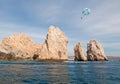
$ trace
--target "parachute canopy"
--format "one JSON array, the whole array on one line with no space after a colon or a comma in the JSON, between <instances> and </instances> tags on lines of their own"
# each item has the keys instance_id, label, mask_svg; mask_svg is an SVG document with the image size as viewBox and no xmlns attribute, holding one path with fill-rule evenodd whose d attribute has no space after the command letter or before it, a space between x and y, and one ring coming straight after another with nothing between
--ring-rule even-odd
<instances>
[{"instance_id":1,"label":"parachute canopy","mask_svg":"<svg viewBox=\"0 0 120 84\"><path fill-rule=\"evenodd\" d=\"M90 13L90 9L89 8L85 8L82 12L83 15L89 15Z\"/></svg>"},{"instance_id":2,"label":"parachute canopy","mask_svg":"<svg viewBox=\"0 0 120 84\"><path fill-rule=\"evenodd\" d=\"M83 17L90 14L91 10L89 8L85 8L82 12L82 16L81 19L83 19Z\"/></svg>"}]
</instances>

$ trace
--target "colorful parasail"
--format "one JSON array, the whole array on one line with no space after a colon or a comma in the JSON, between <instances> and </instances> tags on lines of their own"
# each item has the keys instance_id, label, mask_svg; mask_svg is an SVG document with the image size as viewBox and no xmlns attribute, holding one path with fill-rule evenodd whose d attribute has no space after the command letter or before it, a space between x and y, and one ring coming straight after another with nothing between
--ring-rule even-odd
<instances>
[{"instance_id":1,"label":"colorful parasail","mask_svg":"<svg viewBox=\"0 0 120 84\"><path fill-rule=\"evenodd\" d=\"M90 14L91 10L89 8L85 8L82 12L82 16L81 19L83 19L83 17Z\"/></svg>"}]
</instances>

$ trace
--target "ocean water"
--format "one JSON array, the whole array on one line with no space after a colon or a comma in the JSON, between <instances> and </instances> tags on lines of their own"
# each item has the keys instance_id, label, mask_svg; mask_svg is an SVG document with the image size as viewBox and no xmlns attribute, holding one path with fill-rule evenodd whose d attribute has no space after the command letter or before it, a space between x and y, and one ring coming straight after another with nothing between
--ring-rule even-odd
<instances>
[{"instance_id":1,"label":"ocean water","mask_svg":"<svg viewBox=\"0 0 120 84\"><path fill-rule=\"evenodd\" d=\"M107 61L103 62L101 61L89 62L91 61L85 62L76 62L72 61L58 62L38 62L32 61L20 62L16 62L2 61L4 62L0 62L0 84L120 84L120 61Z\"/></svg>"}]
</instances>

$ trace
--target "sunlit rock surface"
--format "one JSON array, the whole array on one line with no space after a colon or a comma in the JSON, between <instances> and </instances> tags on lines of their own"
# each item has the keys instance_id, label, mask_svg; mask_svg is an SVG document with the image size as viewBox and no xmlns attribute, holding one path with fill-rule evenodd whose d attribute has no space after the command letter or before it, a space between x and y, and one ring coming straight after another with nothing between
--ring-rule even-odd
<instances>
[{"instance_id":1,"label":"sunlit rock surface","mask_svg":"<svg viewBox=\"0 0 120 84\"><path fill-rule=\"evenodd\" d=\"M67 43L68 45L68 40L65 34L64 35L64 31L63 33L59 28L54 26L50 26L49 29L49 30L44 43L41 48L40 53L39 59L41 60L44 59L42 60L46 59L50 60L48 59L55 60L68 60L68 50Z\"/></svg>"},{"instance_id":2,"label":"sunlit rock surface","mask_svg":"<svg viewBox=\"0 0 120 84\"><path fill-rule=\"evenodd\" d=\"M12 57L17 58L24 59L28 59L32 60L32 58L36 50L37 46L27 35L20 33L19 34L15 34L9 37L3 39L0 45L0 51L5 53L8 54L12 54Z\"/></svg>"},{"instance_id":3,"label":"sunlit rock surface","mask_svg":"<svg viewBox=\"0 0 120 84\"><path fill-rule=\"evenodd\" d=\"M94 40L90 40L90 41L87 45L87 57L89 61L103 61L108 60L107 56L105 55L104 50L102 46L98 41Z\"/></svg>"},{"instance_id":4,"label":"sunlit rock surface","mask_svg":"<svg viewBox=\"0 0 120 84\"><path fill-rule=\"evenodd\" d=\"M84 51L82 47L82 45L83 44L79 43L75 45L77 46L74 47L74 53L75 57L74 60L77 61L87 61L87 57L84 55Z\"/></svg>"}]
</instances>

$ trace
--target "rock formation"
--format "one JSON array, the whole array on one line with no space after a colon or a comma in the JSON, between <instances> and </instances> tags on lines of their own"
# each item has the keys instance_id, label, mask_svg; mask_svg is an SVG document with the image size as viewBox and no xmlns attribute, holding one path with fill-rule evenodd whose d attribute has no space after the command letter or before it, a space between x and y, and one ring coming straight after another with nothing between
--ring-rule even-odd
<instances>
[{"instance_id":1,"label":"rock formation","mask_svg":"<svg viewBox=\"0 0 120 84\"><path fill-rule=\"evenodd\" d=\"M68 40L66 36L58 27L50 26L49 29L47 36L45 40L45 42L42 46L39 54L40 55L39 58L41 60L68 60L67 50L68 48L67 49Z\"/></svg>"},{"instance_id":2,"label":"rock formation","mask_svg":"<svg viewBox=\"0 0 120 84\"><path fill-rule=\"evenodd\" d=\"M95 40L90 40L90 41L87 45L87 57L89 61L101 61L108 60L108 59L104 53L104 50L101 44Z\"/></svg>"},{"instance_id":3,"label":"rock formation","mask_svg":"<svg viewBox=\"0 0 120 84\"><path fill-rule=\"evenodd\" d=\"M36 50L38 45L34 44L33 42L28 36L21 33L17 34L15 34L9 37L3 39L1 44L0 45L0 50L2 53L6 53L8 56L11 52L12 53L12 57L16 58L16 59L20 58L18 59L28 59L32 60L32 58Z\"/></svg>"},{"instance_id":4,"label":"rock formation","mask_svg":"<svg viewBox=\"0 0 120 84\"><path fill-rule=\"evenodd\" d=\"M84 51L82 47L81 43L78 43L74 48L74 52L75 56L74 60L77 61L87 61L87 57L84 55Z\"/></svg>"},{"instance_id":5,"label":"rock formation","mask_svg":"<svg viewBox=\"0 0 120 84\"><path fill-rule=\"evenodd\" d=\"M62 60L68 60L67 49L68 40L64 33L58 28L53 26L50 26L49 29L47 36L43 45L39 44L35 44L28 36L20 33L19 34L15 34L9 37L3 39L1 43L0 44L0 59L14 59L18 60L19 59L36 60L59 60L57 61ZM2 56L3 54L3 58Z\"/></svg>"},{"instance_id":6,"label":"rock formation","mask_svg":"<svg viewBox=\"0 0 120 84\"><path fill-rule=\"evenodd\" d=\"M57 60L59 61L64 60L68 60L68 55L67 48L68 50L67 43L68 45L68 40L66 36L59 28L54 26L50 26L49 29L48 33L46 37L45 41L42 45L40 44L34 43L28 36L21 33L12 35L12 36L5 38L4 38L0 44L0 60L9 60L13 59L18 60L36 60ZM108 60L104 53L104 49L102 47L97 41L93 40L91 40L87 45L87 57L84 56L84 54L83 49L81 44L79 43L74 47L75 59L73 60L80 61L88 61L86 60L93 61L104 60Z\"/></svg>"},{"instance_id":7,"label":"rock formation","mask_svg":"<svg viewBox=\"0 0 120 84\"><path fill-rule=\"evenodd\" d=\"M0 60L9 60L14 59L13 56L13 54L11 53L6 54L6 53L0 51Z\"/></svg>"}]
</instances>

